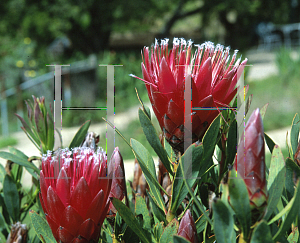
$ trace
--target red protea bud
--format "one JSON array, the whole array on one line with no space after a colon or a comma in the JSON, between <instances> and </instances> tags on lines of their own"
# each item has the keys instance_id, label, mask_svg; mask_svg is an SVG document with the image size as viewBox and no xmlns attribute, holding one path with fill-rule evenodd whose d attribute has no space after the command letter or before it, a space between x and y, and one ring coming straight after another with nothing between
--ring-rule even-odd
<instances>
[{"instance_id":1,"label":"red protea bud","mask_svg":"<svg viewBox=\"0 0 300 243\"><path fill-rule=\"evenodd\" d=\"M183 237L192 243L196 243L198 242L197 237L197 232L194 220L189 209L188 209L183 216L179 225L178 231L178 235Z\"/></svg>"},{"instance_id":2,"label":"red protea bud","mask_svg":"<svg viewBox=\"0 0 300 243\"><path fill-rule=\"evenodd\" d=\"M241 137L239 145L238 144L237 155L235 165L237 172L243 179L246 185L248 192L250 201L250 205L252 210L256 209L261 212L265 207L267 202L268 195L267 194L267 189L265 169L265 162L264 133L263 124L259 109L256 109L252 114L249 119L246 125L245 130Z\"/></svg>"},{"instance_id":3,"label":"red protea bud","mask_svg":"<svg viewBox=\"0 0 300 243\"><path fill-rule=\"evenodd\" d=\"M71 151L66 149L56 151L53 156L50 151L42 157L42 169L40 173L40 188L41 186L40 200L48 223L56 240L63 243L76 242L83 242L87 242L91 240L98 241L100 234L101 226L105 218L110 202L108 198L110 191L112 179L112 173L109 168L107 173L107 160L105 152L99 148L96 152L90 148L75 148Z\"/></svg>"},{"instance_id":4,"label":"red protea bud","mask_svg":"<svg viewBox=\"0 0 300 243\"><path fill-rule=\"evenodd\" d=\"M237 92L236 85L238 79L241 74L247 59L240 64L241 59L238 59L235 63L237 51L235 51L230 63L229 60L229 47L225 48L219 44L215 46L212 42L207 42L201 45L197 45L197 50L192 55L192 41L187 42L183 39L174 38L172 50L168 51L168 39L162 40L160 45L156 42L150 52L148 47L145 47L142 54L143 58L142 69L143 77L153 109L166 139L176 151L184 152L184 101L185 79L190 73L192 82L192 106L210 108L227 106L231 101ZM218 113L217 109L197 110L191 113L192 129L192 143L202 139L205 132ZM190 69L186 68L190 65ZM191 69L191 73L187 72Z\"/></svg>"},{"instance_id":5,"label":"red protea bud","mask_svg":"<svg viewBox=\"0 0 300 243\"><path fill-rule=\"evenodd\" d=\"M300 166L300 139L299 141L296 153L295 153L294 158L295 162L299 165L297 166Z\"/></svg>"},{"instance_id":6,"label":"red protea bud","mask_svg":"<svg viewBox=\"0 0 300 243\"><path fill-rule=\"evenodd\" d=\"M110 192L109 197L113 197L119 199L119 200L123 200L124 196L128 196L126 194L126 190L125 173L123 159L121 155L118 147L116 147L112 155L111 159L111 163L115 164L114 165L114 170L112 183ZM110 203L109 209L112 213L116 213L117 211L113 205L114 204Z\"/></svg>"}]
</instances>

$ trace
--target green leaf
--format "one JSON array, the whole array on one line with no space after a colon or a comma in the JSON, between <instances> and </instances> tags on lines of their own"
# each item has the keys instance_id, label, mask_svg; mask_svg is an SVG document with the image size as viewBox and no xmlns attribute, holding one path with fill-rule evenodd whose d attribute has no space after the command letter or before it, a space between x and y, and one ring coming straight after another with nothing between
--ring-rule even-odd
<instances>
[{"instance_id":1,"label":"green leaf","mask_svg":"<svg viewBox=\"0 0 300 243\"><path fill-rule=\"evenodd\" d=\"M159 242L159 238L160 239L164 229L164 223L162 222L160 222L155 225L153 230L154 236L157 242Z\"/></svg>"},{"instance_id":2,"label":"green leaf","mask_svg":"<svg viewBox=\"0 0 300 243\"><path fill-rule=\"evenodd\" d=\"M39 149L40 149L38 145L40 144L40 140L39 139L33 132L30 127L25 121L22 117L17 114L14 114L18 117L22 124L24 129L22 129L31 140L35 146Z\"/></svg>"},{"instance_id":3,"label":"green leaf","mask_svg":"<svg viewBox=\"0 0 300 243\"><path fill-rule=\"evenodd\" d=\"M261 220L257 226L255 228L252 234L251 240L250 243L262 243L260 242L269 243L273 243L272 237L269 226L267 225L266 221L262 220Z\"/></svg>"},{"instance_id":4,"label":"green leaf","mask_svg":"<svg viewBox=\"0 0 300 243\"><path fill-rule=\"evenodd\" d=\"M156 175L154 174L154 175L149 171L154 168L154 172L155 174L155 167L152 168L151 163L154 163L153 160L148 161L150 157L152 159L147 149L140 143L136 140L132 138L130 139L132 148L144 174L146 180L149 186L150 190L154 196L155 200L159 206L163 211L166 211L164 201L161 195L160 190L161 189L163 189L156 179ZM148 166L149 163L150 169Z\"/></svg>"},{"instance_id":5,"label":"green leaf","mask_svg":"<svg viewBox=\"0 0 300 243\"><path fill-rule=\"evenodd\" d=\"M38 214L32 210L30 210L29 214L32 225L38 237L42 242L49 243L56 243L56 241L54 237L48 224L45 219L44 219Z\"/></svg>"},{"instance_id":6,"label":"green leaf","mask_svg":"<svg viewBox=\"0 0 300 243\"><path fill-rule=\"evenodd\" d=\"M284 187L285 181L286 171L284 158L278 145L275 145L272 155L269 173L267 188L269 196L268 198L267 211L264 217L265 220L268 220L271 215L277 206L279 200L280 200L282 192Z\"/></svg>"},{"instance_id":7,"label":"green leaf","mask_svg":"<svg viewBox=\"0 0 300 243\"><path fill-rule=\"evenodd\" d=\"M212 158L216 144L218 143L218 139L220 124L220 115L218 115L210 125L204 136L202 141L203 143L203 154L202 158L200 162L200 167L199 176L203 175L207 169L208 168L212 165Z\"/></svg>"},{"instance_id":8,"label":"green leaf","mask_svg":"<svg viewBox=\"0 0 300 243\"><path fill-rule=\"evenodd\" d=\"M226 154L226 159L224 168L226 169L229 164L233 164L237 150L236 151L237 141L237 123L235 119L231 124L229 129L227 141Z\"/></svg>"},{"instance_id":9,"label":"green leaf","mask_svg":"<svg viewBox=\"0 0 300 243\"><path fill-rule=\"evenodd\" d=\"M0 166L0 183L4 184L3 183L4 178L6 174L6 173L5 169L1 163Z\"/></svg>"},{"instance_id":10,"label":"green leaf","mask_svg":"<svg viewBox=\"0 0 300 243\"><path fill-rule=\"evenodd\" d=\"M160 222L164 222L165 225L167 225L166 219L166 215L162 209L156 204L154 198L153 200L153 195L150 194L150 191L149 193L147 189L146 192L147 194L151 205L152 211L154 215L157 219Z\"/></svg>"},{"instance_id":11,"label":"green leaf","mask_svg":"<svg viewBox=\"0 0 300 243\"><path fill-rule=\"evenodd\" d=\"M184 237L176 235L174 235L173 238L173 243L190 243L190 241L186 240Z\"/></svg>"},{"instance_id":12,"label":"green leaf","mask_svg":"<svg viewBox=\"0 0 300 243\"><path fill-rule=\"evenodd\" d=\"M292 197L294 194L294 189L295 185L294 180L295 179L300 177L300 169L298 165L292 160L289 158L287 158L285 162L286 164L286 172L285 187L288 194L288 199L292 198Z\"/></svg>"},{"instance_id":13,"label":"green leaf","mask_svg":"<svg viewBox=\"0 0 300 243\"><path fill-rule=\"evenodd\" d=\"M141 214L143 217L144 228L145 228L150 231L151 229L151 218L150 218L148 209L145 200L140 196L142 195L136 194L135 201L135 214L137 215Z\"/></svg>"},{"instance_id":14,"label":"green leaf","mask_svg":"<svg viewBox=\"0 0 300 243\"><path fill-rule=\"evenodd\" d=\"M15 222L19 221L20 211L20 202L19 195L15 181L13 180L11 176L7 175L6 175L4 179L3 187L4 199L5 204L7 208L8 212L10 216L13 220L13 222Z\"/></svg>"},{"instance_id":15,"label":"green leaf","mask_svg":"<svg viewBox=\"0 0 300 243\"><path fill-rule=\"evenodd\" d=\"M10 160L15 163L25 167L27 170L27 168L32 169L27 171L35 178L38 179L37 175L38 173L39 175L40 171L33 163L31 163L25 159L17 156L17 155L12 154L8 152L0 151L0 157L6 159L6 160ZM35 171L37 174L34 173Z\"/></svg>"},{"instance_id":16,"label":"green leaf","mask_svg":"<svg viewBox=\"0 0 300 243\"><path fill-rule=\"evenodd\" d=\"M13 147L9 146L8 149L9 147L9 151L10 153L15 155L19 157L27 160L28 158L28 156L27 156L21 151Z\"/></svg>"},{"instance_id":17,"label":"green leaf","mask_svg":"<svg viewBox=\"0 0 300 243\"><path fill-rule=\"evenodd\" d=\"M238 220L241 225L243 234L245 239L247 239L249 235L250 231L251 222L251 218L250 203L247 189L245 184L243 180L239 176L237 177L232 178L235 171L231 170L229 174L229 178L228 185L229 189L230 203L235 213Z\"/></svg>"},{"instance_id":18,"label":"green leaf","mask_svg":"<svg viewBox=\"0 0 300 243\"><path fill-rule=\"evenodd\" d=\"M164 150L154 127L149 118L143 110L139 109L139 119L145 135L149 143L152 147L169 173L173 176L173 173L169 159L165 150Z\"/></svg>"},{"instance_id":19,"label":"green leaf","mask_svg":"<svg viewBox=\"0 0 300 243\"><path fill-rule=\"evenodd\" d=\"M6 229L6 225L5 220L1 212L0 215L0 231L3 231L1 230Z\"/></svg>"},{"instance_id":20,"label":"green leaf","mask_svg":"<svg viewBox=\"0 0 300 243\"><path fill-rule=\"evenodd\" d=\"M269 103L265 104L260 110L260 114L262 118L262 120L263 120L268 107Z\"/></svg>"},{"instance_id":21,"label":"green leaf","mask_svg":"<svg viewBox=\"0 0 300 243\"><path fill-rule=\"evenodd\" d=\"M290 206L290 203L285 207L288 207L289 205L290 209L289 212L287 214L285 219L282 224L281 224L279 229L273 238L274 241L278 241L282 235L284 235L287 230L288 230L295 219L297 215L299 210L300 200L300 187L299 189L300 180L298 180L295 190L294 196L290 202L293 203Z\"/></svg>"},{"instance_id":22,"label":"green leaf","mask_svg":"<svg viewBox=\"0 0 300 243\"><path fill-rule=\"evenodd\" d=\"M298 228L300 226L296 227L295 227L288 237L287 239L289 243L294 243L298 242L299 237L299 233Z\"/></svg>"},{"instance_id":23,"label":"green leaf","mask_svg":"<svg viewBox=\"0 0 300 243\"><path fill-rule=\"evenodd\" d=\"M275 142L265 133L264 132L265 138L265 140L271 154L273 151L273 149L275 145Z\"/></svg>"},{"instance_id":24,"label":"green leaf","mask_svg":"<svg viewBox=\"0 0 300 243\"><path fill-rule=\"evenodd\" d=\"M39 140L43 143L41 144L46 144L46 137L47 129L46 127L45 120L38 104L36 103L35 102L34 113L34 117L36 130L40 139Z\"/></svg>"},{"instance_id":25,"label":"green leaf","mask_svg":"<svg viewBox=\"0 0 300 243\"><path fill-rule=\"evenodd\" d=\"M196 220L196 222L195 223L197 231L197 234L199 234L205 229L206 223L206 219L203 214Z\"/></svg>"},{"instance_id":26,"label":"green leaf","mask_svg":"<svg viewBox=\"0 0 300 243\"><path fill-rule=\"evenodd\" d=\"M202 145L198 145L192 144L185 152L180 161L180 163L186 166L184 168L185 172L192 172L187 175L185 179L186 179L190 187L194 187L193 186L198 178L199 174L199 170L201 165L199 162L201 160L203 152L203 147ZM179 206L184 199L188 193L188 190L184 185L182 168L180 166L177 167L176 175L175 179L173 183L172 190L171 211L174 215L177 210ZM184 161L188 161L185 164ZM192 163L189 162L192 161Z\"/></svg>"},{"instance_id":27,"label":"green leaf","mask_svg":"<svg viewBox=\"0 0 300 243\"><path fill-rule=\"evenodd\" d=\"M81 125L81 126L73 138L69 146L69 148L79 147L83 141L88 131L89 127L91 123L91 121L89 120L87 121Z\"/></svg>"},{"instance_id":28,"label":"green leaf","mask_svg":"<svg viewBox=\"0 0 300 243\"><path fill-rule=\"evenodd\" d=\"M199 201L197 197L195 195L188 183L186 179L185 179L186 177L185 172L182 165L181 160L180 161L180 165L183 177L183 180L185 185L188 190L188 191L194 202L199 209L205 217L206 219L210 224L212 227L212 222L211 220L205 211L204 207L203 206Z\"/></svg>"},{"instance_id":29,"label":"green leaf","mask_svg":"<svg viewBox=\"0 0 300 243\"><path fill-rule=\"evenodd\" d=\"M150 233L144 230L141 226L138 221L134 216L128 207L119 200L115 198L113 198L112 201L112 203L128 226L136 233L142 242L149 243L147 242L151 243L151 238Z\"/></svg>"},{"instance_id":30,"label":"green leaf","mask_svg":"<svg viewBox=\"0 0 300 243\"><path fill-rule=\"evenodd\" d=\"M151 113L149 107L146 106L143 102L138 93L137 88L135 88L135 89L137 96L137 97L140 102L142 106L143 110L150 120L151 120Z\"/></svg>"},{"instance_id":31,"label":"green leaf","mask_svg":"<svg viewBox=\"0 0 300 243\"><path fill-rule=\"evenodd\" d=\"M50 115L48 113L47 116L47 149L52 151L54 147L54 123Z\"/></svg>"},{"instance_id":32,"label":"green leaf","mask_svg":"<svg viewBox=\"0 0 300 243\"><path fill-rule=\"evenodd\" d=\"M294 158L295 154L296 153L299 141L299 137L300 123L299 114L298 116L297 112L293 119L292 124L290 138L291 142L292 154L292 158Z\"/></svg>"},{"instance_id":33,"label":"green leaf","mask_svg":"<svg viewBox=\"0 0 300 243\"><path fill-rule=\"evenodd\" d=\"M161 243L168 243L173 241L173 235L177 233L179 225L178 220L174 218L166 227L163 232L161 237L159 241Z\"/></svg>"},{"instance_id":34,"label":"green leaf","mask_svg":"<svg viewBox=\"0 0 300 243\"><path fill-rule=\"evenodd\" d=\"M233 216L230 211L227 207L225 203L224 203L220 200L216 200L218 201L213 202L212 206L213 208L214 230L217 242L224 243L235 243L235 239L236 235L233 227L234 223Z\"/></svg>"}]
</instances>

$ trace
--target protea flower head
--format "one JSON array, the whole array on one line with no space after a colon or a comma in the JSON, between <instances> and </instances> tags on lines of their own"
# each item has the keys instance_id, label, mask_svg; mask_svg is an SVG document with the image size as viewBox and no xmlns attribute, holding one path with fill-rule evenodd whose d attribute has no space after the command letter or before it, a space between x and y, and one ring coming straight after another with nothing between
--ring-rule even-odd
<instances>
[{"instance_id":1,"label":"protea flower head","mask_svg":"<svg viewBox=\"0 0 300 243\"><path fill-rule=\"evenodd\" d=\"M114 170L112 183L110 192L109 197L113 197L118 199L122 201L126 194L127 188L126 190L125 171L124 166L123 159L120 152L118 147L116 147L112 155L111 160L113 162L114 166ZM110 201L109 211L111 211L114 215L117 211L111 202Z\"/></svg>"},{"instance_id":2,"label":"protea flower head","mask_svg":"<svg viewBox=\"0 0 300 243\"><path fill-rule=\"evenodd\" d=\"M255 109L251 115L246 125L245 130L241 137L240 142L238 146L236 159L235 163L235 167L237 172L244 181L247 188L250 201L250 204L252 211L257 211L261 212L265 208L267 201L268 196L267 191L267 186L265 170L266 165L265 164L264 132L262 119L260 114L259 109Z\"/></svg>"},{"instance_id":3,"label":"protea flower head","mask_svg":"<svg viewBox=\"0 0 300 243\"><path fill-rule=\"evenodd\" d=\"M40 186L41 188L40 199L46 218L56 240L63 243L76 242L89 242L93 240L98 242L101 226L107 213L110 201L108 198L111 186L113 163L110 164L107 172L107 158L105 152L99 148L96 152L91 148L75 148L71 151L68 149L57 150L53 156L50 151L42 159L42 169L40 173Z\"/></svg>"},{"instance_id":4,"label":"protea flower head","mask_svg":"<svg viewBox=\"0 0 300 243\"><path fill-rule=\"evenodd\" d=\"M192 243L198 243L197 236L197 232L194 220L189 209L188 209L183 216L179 225L178 231L178 235L183 237Z\"/></svg>"},{"instance_id":5,"label":"protea flower head","mask_svg":"<svg viewBox=\"0 0 300 243\"><path fill-rule=\"evenodd\" d=\"M192 141L193 143L202 138L210 124L218 114L216 107L227 107L237 92L236 83L247 60L246 58L240 65L241 59L236 60L237 51L235 51L230 62L229 47L225 48L219 44L215 46L210 42L206 42L202 45L198 45L193 55L192 52L192 41L187 42L183 39L174 38L172 48L169 52L168 45L168 39L162 40L160 46L156 40L155 45L151 47L151 53L148 47L144 47L142 54L143 59L142 66L143 79L139 78L144 81L148 92L149 99L152 104L153 110L158 120L165 137L175 150L183 153L184 147L183 143L184 137L184 101L185 79L190 73L192 82L192 107L213 108L215 110L194 110L191 112L192 128Z\"/></svg>"}]
</instances>

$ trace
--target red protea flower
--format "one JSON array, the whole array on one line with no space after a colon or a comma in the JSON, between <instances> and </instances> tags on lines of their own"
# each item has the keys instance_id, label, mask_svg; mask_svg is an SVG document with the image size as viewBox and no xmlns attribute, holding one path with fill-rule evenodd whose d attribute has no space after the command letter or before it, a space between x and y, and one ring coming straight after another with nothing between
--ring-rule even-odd
<instances>
[{"instance_id":1,"label":"red protea flower","mask_svg":"<svg viewBox=\"0 0 300 243\"><path fill-rule=\"evenodd\" d=\"M215 45L210 41L198 46L194 54L192 54L192 41L187 42L183 39L174 38L173 47L169 53L168 46L168 39L162 40L160 46L157 42L151 47L151 54L148 47L145 47L142 54L143 58L142 67L143 79L139 78L145 82L149 98L156 116L166 139L176 151L184 152L183 139L184 141L184 100L185 80L188 70L187 66L190 65L192 84L192 106L209 108L224 107L230 103L237 91L236 84L239 77L247 60L246 58L240 65L241 58L235 62L237 51L235 51L230 63L229 60L229 47L225 48L221 45ZM192 117L192 141L193 143L202 138L210 124L218 114L218 110L195 110L191 113Z\"/></svg>"},{"instance_id":2,"label":"red protea flower","mask_svg":"<svg viewBox=\"0 0 300 243\"><path fill-rule=\"evenodd\" d=\"M179 225L178 231L178 235L183 237L192 243L198 243L197 236L197 232L194 220L189 209L188 209L183 216Z\"/></svg>"},{"instance_id":3,"label":"red protea flower","mask_svg":"<svg viewBox=\"0 0 300 243\"><path fill-rule=\"evenodd\" d=\"M239 145L238 144L237 155L235 165L237 172L243 179L245 183L247 188L250 201L250 204L252 211L259 211L259 214L265 208L267 201L268 196L267 191L267 186L265 170L266 165L265 164L264 132L262 119L258 108L251 115L246 125L245 130L241 137Z\"/></svg>"},{"instance_id":4,"label":"red protea flower","mask_svg":"<svg viewBox=\"0 0 300 243\"><path fill-rule=\"evenodd\" d=\"M105 152L99 148L96 153L92 148L74 148L73 151L66 149L56 151L53 157L50 151L42 159L42 169L40 173L40 186L41 188L40 199L46 218L56 240L63 243L76 242L88 242L92 240L98 242L101 226L108 211L109 201L108 196L110 192L113 165L110 165L107 174L107 158Z\"/></svg>"}]
</instances>

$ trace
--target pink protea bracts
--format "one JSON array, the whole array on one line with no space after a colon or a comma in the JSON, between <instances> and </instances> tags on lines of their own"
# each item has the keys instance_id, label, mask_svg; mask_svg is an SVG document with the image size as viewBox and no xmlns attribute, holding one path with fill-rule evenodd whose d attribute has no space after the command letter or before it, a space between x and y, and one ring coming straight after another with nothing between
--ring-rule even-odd
<instances>
[{"instance_id":1,"label":"pink protea bracts","mask_svg":"<svg viewBox=\"0 0 300 243\"><path fill-rule=\"evenodd\" d=\"M92 240L98 242L101 226L106 216L110 202L108 198L110 191L112 179L112 170L113 166L110 165L107 173L107 158L105 152L99 148L96 153L92 148L74 148L73 151L66 149L56 151L52 157L50 150L42 159L42 169L40 173L40 186L41 188L40 199L46 218L56 240L63 243L80 242L89 242Z\"/></svg>"},{"instance_id":2,"label":"pink protea bracts","mask_svg":"<svg viewBox=\"0 0 300 243\"><path fill-rule=\"evenodd\" d=\"M183 216L179 225L178 231L178 235L183 237L192 243L198 243L197 236L197 232L195 223L193 218L189 209L188 209Z\"/></svg>"},{"instance_id":3,"label":"pink protea bracts","mask_svg":"<svg viewBox=\"0 0 300 243\"><path fill-rule=\"evenodd\" d=\"M235 168L240 176L244 181L247 188L250 201L250 205L252 210L256 209L261 212L265 207L267 202L268 195L267 190L267 186L265 170L266 165L265 164L264 132L262 119L258 108L251 115L246 125L245 130L241 137L239 145L238 145L236 161L235 162Z\"/></svg>"},{"instance_id":4,"label":"pink protea bracts","mask_svg":"<svg viewBox=\"0 0 300 243\"><path fill-rule=\"evenodd\" d=\"M160 46L157 42L151 47L151 54L148 47L145 47L142 54L143 58L142 67L143 79L139 78L144 81L147 89L149 98L156 116L166 139L176 151L184 152L183 139L184 141L184 100L185 80L188 70L187 66L190 66L192 85L192 106L206 108L227 107L237 92L236 83L248 59L245 59L240 65L241 59L236 60L237 50L229 63L229 47L225 48L221 45L214 46L212 42L207 42L201 45L196 45L197 49L192 55L192 41L187 42L183 39L174 38L173 47L169 52L168 47L168 39L162 40ZM202 138L210 124L218 114L219 110L194 110L191 112L192 118L192 141L193 143Z\"/></svg>"}]
</instances>

